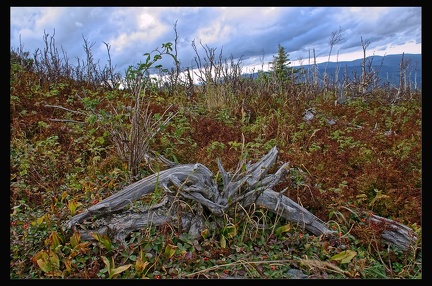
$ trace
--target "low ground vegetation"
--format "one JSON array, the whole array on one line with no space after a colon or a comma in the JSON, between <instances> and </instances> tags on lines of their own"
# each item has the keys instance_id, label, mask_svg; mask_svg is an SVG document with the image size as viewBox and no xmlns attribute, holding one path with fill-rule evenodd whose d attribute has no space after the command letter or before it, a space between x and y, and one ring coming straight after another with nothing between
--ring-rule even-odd
<instances>
[{"instance_id":1,"label":"low ground vegetation","mask_svg":"<svg viewBox=\"0 0 432 286\"><path fill-rule=\"evenodd\" d=\"M180 84L165 90L150 82L141 85L139 92L129 89L120 90L73 79L67 76L48 81L28 65L28 59L11 52L10 101L10 279L44 278L290 278L289 269L299 269L310 278L422 278L422 151L422 103L420 90L402 94L396 90L376 89L360 96L348 93L344 103L338 103L339 90L286 82L273 90L258 80L244 78L235 83L228 81L193 87ZM64 228L63 223L72 217L137 180L163 170L164 166L141 155L139 162L131 160L133 154L159 154L176 163L200 163L208 167L214 174L218 174L217 157L221 159L227 171L235 171L239 160L257 161L275 145L279 149L278 162L290 162L290 173L275 188L317 216L340 234L338 244L310 234L297 226L263 209L243 210L239 209L224 218L225 226L217 232L205 233L198 239L189 236L174 225L151 226L132 233L123 244L100 235L93 241L82 240L80 235ZM406 251L382 243L377 229L366 223L368 214L374 214L397 221L413 229L419 239ZM149 141L134 152L127 141L139 136ZM147 126L151 133L133 133L134 120L140 126ZM158 192L143 198L144 203L159 202Z\"/></svg>"}]
</instances>

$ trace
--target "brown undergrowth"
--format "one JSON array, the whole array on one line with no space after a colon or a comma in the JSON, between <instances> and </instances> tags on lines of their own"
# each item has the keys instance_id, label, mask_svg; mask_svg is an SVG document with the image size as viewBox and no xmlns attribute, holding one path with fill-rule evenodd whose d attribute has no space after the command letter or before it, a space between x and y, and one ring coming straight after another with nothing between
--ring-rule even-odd
<instances>
[{"instance_id":1,"label":"brown undergrowth","mask_svg":"<svg viewBox=\"0 0 432 286\"><path fill-rule=\"evenodd\" d=\"M220 158L227 171L235 171L240 158L254 162L275 145L279 151L278 163L290 162L290 170L285 181L275 187L324 221L333 220L345 225L365 245L370 244L370 229L352 222L360 219L352 216L354 210L372 213L398 221L409 226L422 226L422 166L421 141L422 105L420 95L415 95L412 99L391 103L378 96L366 99L353 99L342 105L335 105L333 99L326 100L319 96L302 100L300 94L287 94L249 94L249 105L257 112L252 122L241 121L235 111L223 106L218 110L206 110L203 102L194 102L198 109L190 109L190 102L161 93L147 92L152 114L161 114L170 106L179 113L155 139L151 146L152 150L180 163L201 163L218 173L216 158ZM11 74L10 104L11 151L10 176L10 213L19 217L10 219L12 225L19 224L25 233L27 223L33 222L33 227L40 226L44 220L56 217L59 222L70 216L75 203L78 208L93 204L122 188L126 183L127 166L116 155L109 138L104 129L87 123L85 116L72 112L85 108L76 99L76 94L100 101L95 106L99 109L109 109L108 101L104 100L107 91L102 88L93 91L74 81L65 81L49 87L38 85L32 73ZM32 277L42 275L37 267L17 258L10 260L16 277ZM85 278L95 278L104 264L100 261L82 262L92 269ZM34 243L35 251L44 250L44 240L53 238L51 233L40 234L39 241ZM142 162L140 176L144 177L156 171L155 167ZM227 250L219 249L205 255L215 259L231 253ZM315 116L310 122L303 118L303 112L308 108L314 108ZM27 204L27 216L17 216L17 209ZM11 250L17 257L23 251L11 246ZM70 111L53 108L46 105L61 106ZM341 215L335 218L330 215L337 212ZM12 237L16 235L11 225ZM83 246L82 251L91 251ZM76 268L69 272L79 272ZM127 91L115 91L121 94Z\"/></svg>"}]
</instances>

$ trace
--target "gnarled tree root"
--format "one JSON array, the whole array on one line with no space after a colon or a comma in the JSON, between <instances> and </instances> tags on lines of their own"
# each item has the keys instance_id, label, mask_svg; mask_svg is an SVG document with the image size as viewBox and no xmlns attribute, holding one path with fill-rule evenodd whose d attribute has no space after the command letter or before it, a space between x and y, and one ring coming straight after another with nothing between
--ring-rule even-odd
<instances>
[{"instance_id":1,"label":"gnarled tree root","mask_svg":"<svg viewBox=\"0 0 432 286\"><path fill-rule=\"evenodd\" d=\"M176 224L194 237L199 237L205 225L204 221L203 208L209 210L211 214L220 218L237 204L241 204L244 209L254 204L267 209L296 224L315 235L334 236L336 233L328 228L324 222L284 195L271 189L289 172L288 163L283 164L274 174L266 174L277 158L277 150L275 146L267 154L254 164L240 162L237 171L233 174L227 174L219 160L218 165L223 180L223 189L219 190L212 173L208 168L201 164L180 164L142 179L132 184L115 194L90 207L81 213L74 216L66 223L66 227L80 231L84 240L94 240L92 233L105 234L117 240L124 240L130 232L152 225L161 225L165 223ZM370 216L370 222L385 227L381 238L385 241L406 250L417 239L411 229L393 221L376 216ZM140 206L134 203L144 196L152 192L157 188L162 188L166 194L160 203L149 206ZM83 228L83 222L90 218L94 219Z\"/></svg>"}]
</instances>

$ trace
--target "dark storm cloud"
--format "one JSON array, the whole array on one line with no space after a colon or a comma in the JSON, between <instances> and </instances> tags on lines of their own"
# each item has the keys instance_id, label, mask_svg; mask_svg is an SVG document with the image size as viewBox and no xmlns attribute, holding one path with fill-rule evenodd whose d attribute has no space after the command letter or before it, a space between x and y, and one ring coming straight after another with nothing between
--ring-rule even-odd
<instances>
[{"instance_id":1,"label":"dark storm cloud","mask_svg":"<svg viewBox=\"0 0 432 286\"><path fill-rule=\"evenodd\" d=\"M52 36L55 30L55 44L66 51L71 62L85 59L84 38L91 45L94 58L104 65L107 61L107 50L104 42L109 43L112 60L119 71L123 71L129 66L144 60L143 54L152 51L168 41L174 43L176 27L178 56L183 67L192 66L197 55L192 45L193 40L202 59L206 56L205 49L216 49L216 56L223 50L223 58L242 58L244 65L261 64L264 55L267 63L277 51L280 43L290 55L291 60L308 57L310 50L314 49L317 57L327 58L330 50L329 38L333 32L343 29L343 39L334 46L332 54L344 54L362 51L361 40L369 41L368 52L383 51L391 47L396 48L400 45L400 54L408 42L418 50L421 45L421 7L233 7L226 8L218 7L55 7L11 7L11 47L18 48L20 35L25 50L32 52L44 47L43 37L44 32ZM161 62L168 67L172 65L172 59L166 59Z\"/></svg>"}]
</instances>

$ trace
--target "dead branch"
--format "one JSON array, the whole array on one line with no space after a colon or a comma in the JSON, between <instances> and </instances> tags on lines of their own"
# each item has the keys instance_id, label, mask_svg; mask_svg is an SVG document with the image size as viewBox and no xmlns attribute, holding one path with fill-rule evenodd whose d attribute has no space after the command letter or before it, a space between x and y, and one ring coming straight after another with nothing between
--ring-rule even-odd
<instances>
[{"instance_id":1,"label":"dead branch","mask_svg":"<svg viewBox=\"0 0 432 286\"><path fill-rule=\"evenodd\" d=\"M124 240L129 233L152 225L157 226L166 223L177 224L179 228L196 238L200 236L205 224L203 210L207 209L214 217L222 217L239 203L245 209L254 204L279 215L315 235L329 237L337 233L329 229L324 222L280 192L272 190L285 176L289 172L288 163L283 164L274 174L267 174L277 158L277 150L275 146L255 164L242 163L234 174L227 173L218 159L218 165L222 178L223 187L220 191L212 173L206 166L199 164L189 164L175 165L171 164L171 168L159 172L142 179L126 187L117 193L88 208L81 213L74 216L66 223L66 227L82 232L82 238L86 240L93 240L91 233L105 234L118 240ZM371 221L377 224L387 224L381 239L405 249L416 239L411 229L390 220L372 216ZM164 193L159 203L148 205L139 204L139 200L157 189L162 189Z\"/></svg>"}]
</instances>

